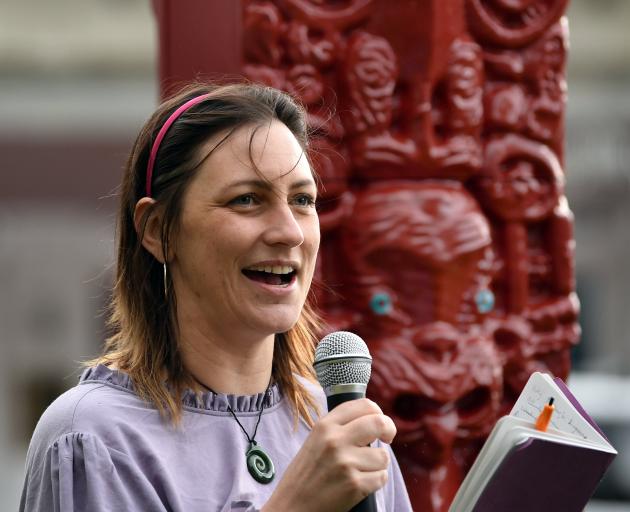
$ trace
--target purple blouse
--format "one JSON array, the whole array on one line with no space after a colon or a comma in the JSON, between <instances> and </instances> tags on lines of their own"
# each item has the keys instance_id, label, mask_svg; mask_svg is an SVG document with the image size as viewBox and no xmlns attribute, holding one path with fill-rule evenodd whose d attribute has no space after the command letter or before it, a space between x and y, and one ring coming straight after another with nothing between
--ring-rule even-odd
<instances>
[{"instance_id":1,"label":"purple blouse","mask_svg":"<svg viewBox=\"0 0 630 512\"><path fill-rule=\"evenodd\" d=\"M26 476L19 511L111 511L252 512L260 509L268 499L294 456L311 431L303 421L294 431L292 413L278 386L273 386L268 392L249 396L224 395L207 392L199 397L189 389L183 396L184 407L181 427L176 429L163 421L156 409L135 395L129 375L100 365L84 372L78 385L62 395L46 410L35 429L27 455ZM247 471L245 454L248 447L247 439L227 409L228 402L250 435L264 401L266 406L255 438L274 461L276 476L270 484L259 484ZM411 505L395 458L392 453L388 484L376 493L378 511L411 511ZM326 411L325 397L320 387L303 379L308 390L321 402L321 411Z\"/></svg>"}]
</instances>

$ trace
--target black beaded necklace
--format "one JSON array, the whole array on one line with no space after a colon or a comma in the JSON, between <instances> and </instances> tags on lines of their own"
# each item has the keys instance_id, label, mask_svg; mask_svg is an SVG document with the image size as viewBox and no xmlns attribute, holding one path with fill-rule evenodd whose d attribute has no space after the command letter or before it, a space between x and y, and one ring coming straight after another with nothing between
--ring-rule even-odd
<instances>
[{"instance_id":1,"label":"black beaded necklace","mask_svg":"<svg viewBox=\"0 0 630 512\"><path fill-rule=\"evenodd\" d=\"M259 483L266 484L272 481L275 475L275 468L271 459L264 449L259 445L255 439L265 405L266 400L270 400L271 388L271 379L264 396L253 434L251 437L241 423L230 405L226 399L226 404L227 408L247 438L249 446L246 452L246 461L248 470L251 476ZM214 394L219 394L193 376L194 380L200 385Z\"/></svg>"}]
</instances>

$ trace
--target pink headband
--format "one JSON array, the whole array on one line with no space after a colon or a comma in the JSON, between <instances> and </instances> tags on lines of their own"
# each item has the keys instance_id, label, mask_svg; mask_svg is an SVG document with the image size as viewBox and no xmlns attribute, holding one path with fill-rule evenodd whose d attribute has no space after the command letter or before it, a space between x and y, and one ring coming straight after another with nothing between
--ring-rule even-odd
<instances>
[{"instance_id":1,"label":"pink headband","mask_svg":"<svg viewBox=\"0 0 630 512\"><path fill-rule=\"evenodd\" d=\"M146 196L151 198L151 187L153 171L156 157L158 151L161 143L171 125L187 110L207 98L211 94L204 94L193 98L184 103L176 110L172 113L161 128L153 144L150 155L147 167L146 180Z\"/></svg>"}]
</instances>

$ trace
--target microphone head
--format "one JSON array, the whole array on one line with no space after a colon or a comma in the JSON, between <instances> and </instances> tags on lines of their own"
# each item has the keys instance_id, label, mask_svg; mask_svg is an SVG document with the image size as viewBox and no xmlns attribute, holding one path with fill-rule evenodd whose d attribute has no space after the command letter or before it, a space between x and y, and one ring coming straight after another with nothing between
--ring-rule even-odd
<instances>
[{"instance_id":1,"label":"microphone head","mask_svg":"<svg viewBox=\"0 0 630 512\"><path fill-rule=\"evenodd\" d=\"M316 347L314 365L319 383L325 390L335 386L353 384L367 386L371 373L371 364L372 360L367 345L360 337L353 333L345 331L336 331L325 336Z\"/></svg>"}]
</instances>

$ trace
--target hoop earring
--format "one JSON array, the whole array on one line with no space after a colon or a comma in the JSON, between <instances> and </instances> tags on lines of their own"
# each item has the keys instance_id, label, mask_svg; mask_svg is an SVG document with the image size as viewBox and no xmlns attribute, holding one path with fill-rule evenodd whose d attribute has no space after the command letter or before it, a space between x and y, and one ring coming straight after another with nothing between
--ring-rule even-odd
<instances>
[{"instance_id":1,"label":"hoop earring","mask_svg":"<svg viewBox=\"0 0 630 512\"><path fill-rule=\"evenodd\" d=\"M165 261L163 264L163 271L164 291L164 296L167 301L168 299L168 293L167 274L167 265Z\"/></svg>"}]
</instances>

